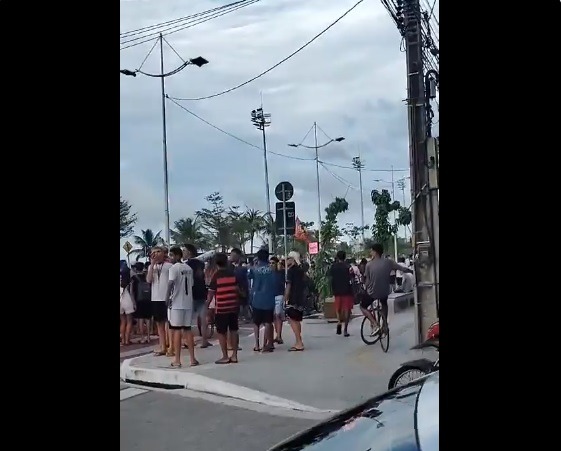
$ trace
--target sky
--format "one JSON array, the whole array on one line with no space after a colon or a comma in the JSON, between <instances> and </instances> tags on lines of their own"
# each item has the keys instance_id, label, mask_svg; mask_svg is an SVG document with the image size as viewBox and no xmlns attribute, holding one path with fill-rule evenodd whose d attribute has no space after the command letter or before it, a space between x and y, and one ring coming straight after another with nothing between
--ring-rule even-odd
<instances>
[{"instance_id":1,"label":"sky","mask_svg":"<svg viewBox=\"0 0 561 451\"><path fill-rule=\"evenodd\" d=\"M287 147L289 143L300 143L316 120L318 127L318 144L343 136L345 140L320 149L319 157L327 166L320 166L321 211L336 197L346 197L350 209L339 217L339 224L361 224L359 174L350 167L354 156L360 155L366 167L363 174L364 215L366 224L372 225L375 211L370 198L371 189L391 189L392 165L395 180L409 176L407 125L405 53L400 51L401 36L380 0L366 0L342 20L304 50L264 76L230 93L206 100L178 102L186 108L218 127L259 148L252 147L220 132L189 114L170 101L166 101L170 210L171 224L206 206L205 196L216 191L222 194L226 204L267 211L261 132L250 122L250 111L262 105L271 116L272 124L267 130L268 151L310 160L292 159L268 153L268 161L272 208L274 212L274 187L281 181L290 181L295 189L296 214L303 221L317 221L316 169L313 149ZM349 9L358 0L261 0L255 4L165 37L183 59L204 56L210 63L200 68L193 66L165 79L167 93L170 97L189 98L211 95L242 83L275 64L301 46ZM164 230L164 198L161 94L160 79L139 75L135 77L120 76L120 195L130 202L138 217L135 232L148 228L157 231ZM230 2L225 0L120 0L120 31L125 32L214 8ZM120 51L120 68L133 70L139 67L155 42L151 41ZM160 73L159 46L145 60L142 70L148 73ZM164 43L165 72L171 71L182 64L181 59ZM303 145L314 146L313 132L303 141ZM409 182L406 178L405 199L409 206ZM403 203L403 193L396 188L396 199ZM438 18L438 1L434 12Z\"/></svg>"}]
</instances>

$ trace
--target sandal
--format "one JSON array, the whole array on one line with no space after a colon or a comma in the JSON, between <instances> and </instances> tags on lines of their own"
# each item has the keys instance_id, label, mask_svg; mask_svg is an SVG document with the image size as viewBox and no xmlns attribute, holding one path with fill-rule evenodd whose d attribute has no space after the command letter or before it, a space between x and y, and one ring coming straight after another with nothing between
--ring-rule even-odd
<instances>
[{"instance_id":1,"label":"sandal","mask_svg":"<svg viewBox=\"0 0 561 451\"><path fill-rule=\"evenodd\" d=\"M289 348L288 351L291 352L297 352L302 351L305 349L303 348L297 348L293 346L294 347Z\"/></svg>"},{"instance_id":2,"label":"sandal","mask_svg":"<svg viewBox=\"0 0 561 451\"><path fill-rule=\"evenodd\" d=\"M255 352L261 352L262 350L262 349L258 347L254 347L253 350Z\"/></svg>"},{"instance_id":3,"label":"sandal","mask_svg":"<svg viewBox=\"0 0 561 451\"><path fill-rule=\"evenodd\" d=\"M183 364L179 363L172 362L170 365L171 368L180 368L183 366L181 365Z\"/></svg>"},{"instance_id":4,"label":"sandal","mask_svg":"<svg viewBox=\"0 0 561 451\"><path fill-rule=\"evenodd\" d=\"M220 359L216 361L215 360L215 364L227 364L231 363L231 359L227 358L229 359L222 359L224 358Z\"/></svg>"},{"instance_id":5,"label":"sandal","mask_svg":"<svg viewBox=\"0 0 561 451\"><path fill-rule=\"evenodd\" d=\"M195 367L200 365L200 363L199 362L195 360L194 362L190 363L190 367Z\"/></svg>"},{"instance_id":6,"label":"sandal","mask_svg":"<svg viewBox=\"0 0 561 451\"><path fill-rule=\"evenodd\" d=\"M165 352L159 351L154 351L154 356L165 356L166 354Z\"/></svg>"}]
</instances>

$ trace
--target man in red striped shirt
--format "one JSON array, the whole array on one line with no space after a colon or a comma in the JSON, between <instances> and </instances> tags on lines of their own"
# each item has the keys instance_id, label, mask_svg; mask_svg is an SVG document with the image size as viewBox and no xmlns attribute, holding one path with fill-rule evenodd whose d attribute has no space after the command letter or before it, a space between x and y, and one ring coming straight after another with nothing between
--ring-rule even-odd
<instances>
[{"instance_id":1,"label":"man in red striped shirt","mask_svg":"<svg viewBox=\"0 0 561 451\"><path fill-rule=\"evenodd\" d=\"M239 340L238 331L239 299L239 292L240 288L233 270L229 265L227 255L223 253L218 253L215 257L215 262L218 268L209 285L207 301L207 307L214 297L216 302L215 311L215 323L221 349L223 357L214 363L218 364L238 363L237 353ZM228 356L227 341L228 332L230 335L231 345L233 351L231 357Z\"/></svg>"}]
</instances>

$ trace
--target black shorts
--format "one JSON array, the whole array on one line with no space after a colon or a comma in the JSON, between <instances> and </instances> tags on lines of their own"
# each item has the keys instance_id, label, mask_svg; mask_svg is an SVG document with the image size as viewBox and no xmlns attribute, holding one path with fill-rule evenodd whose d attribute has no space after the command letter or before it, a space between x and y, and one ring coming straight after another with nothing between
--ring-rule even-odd
<instances>
[{"instance_id":1,"label":"black shorts","mask_svg":"<svg viewBox=\"0 0 561 451\"><path fill-rule=\"evenodd\" d=\"M148 320L151 319L152 315L152 310L151 301L140 301L136 303L136 309L133 315L135 319L144 319Z\"/></svg>"},{"instance_id":2,"label":"black shorts","mask_svg":"<svg viewBox=\"0 0 561 451\"><path fill-rule=\"evenodd\" d=\"M229 331L235 332L238 331L238 318L239 314L237 313L215 313L215 324L217 333L224 335Z\"/></svg>"},{"instance_id":3,"label":"black shorts","mask_svg":"<svg viewBox=\"0 0 561 451\"><path fill-rule=\"evenodd\" d=\"M360 306L365 309L369 308L373 303L375 299L368 295L365 296L364 295L360 303ZM378 299L382 305L387 311L388 307L388 297L385 297Z\"/></svg>"},{"instance_id":4,"label":"black shorts","mask_svg":"<svg viewBox=\"0 0 561 451\"><path fill-rule=\"evenodd\" d=\"M287 315L290 320L301 322L303 319L303 311L289 305L286 309L285 311L286 317Z\"/></svg>"},{"instance_id":5,"label":"black shorts","mask_svg":"<svg viewBox=\"0 0 561 451\"><path fill-rule=\"evenodd\" d=\"M252 312L252 316L254 324L258 326L262 324L273 323L274 309L269 310L253 308Z\"/></svg>"},{"instance_id":6,"label":"black shorts","mask_svg":"<svg viewBox=\"0 0 561 451\"><path fill-rule=\"evenodd\" d=\"M153 318L157 322L167 322L168 318L168 309L164 301L151 301L151 309Z\"/></svg>"},{"instance_id":7,"label":"black shorts","mask_svg":"<svg viewBox=\"0 0 561 451\"><path fill-rule=\"evenodd\" d=\"M390 275L390 285L391 285L395 284L396 280L396 276L394 275Z\"/></svg>"},{"instance_id":8,"label":"black shorts","mask_svg":"<svg viewBox=\"0 0 561 451\"><path fill-rule=\"evenodd\" d=\"M396 275L396 281L397 285L401 286L401 285L403 281L403 277L397 277Z\"/></svg>"}]
</instances>

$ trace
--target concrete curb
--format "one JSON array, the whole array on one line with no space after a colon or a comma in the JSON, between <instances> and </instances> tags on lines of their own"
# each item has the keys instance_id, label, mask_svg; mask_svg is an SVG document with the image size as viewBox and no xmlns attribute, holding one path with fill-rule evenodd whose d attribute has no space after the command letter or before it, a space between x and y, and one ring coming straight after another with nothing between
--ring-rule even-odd
<instances>
[{"instance_id":1,"label":"concrete curb","mask_svg":"<svg viewBox=\"0 0 561 451\"><path fill-rule=\"evenodd\" d=\"M269 406L278 408L312 413L333 414L337 412L333 410L324 410L305 405L260 391L218 380L184 370L146 368L135 365L136 358L124 360L121 366L120 377L123 382L153 385L165 388L182 388L198 392L211 394Z\"/></svg>"}]
</instances>

